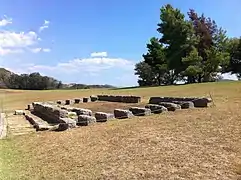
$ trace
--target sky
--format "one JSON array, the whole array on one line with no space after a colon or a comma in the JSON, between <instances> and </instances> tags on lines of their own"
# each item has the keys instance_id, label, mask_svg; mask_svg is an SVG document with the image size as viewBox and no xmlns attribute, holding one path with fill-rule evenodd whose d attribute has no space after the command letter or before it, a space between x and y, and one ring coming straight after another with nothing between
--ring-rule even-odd
<instances>
[{"instance_id":1,"label":"sky","mask_svg":"<svg viewBox=\"0 0 241 180\"><path fill-rule=\"evenodd\" d=\"M0 11L0 66L10 70L16 73L24 73L39 72L43 75L51 76L65 83L108 84L119 86L132 86L137 85L137 76L134 75L134 65L142 60L142 54L146 53L146 44L152 36L158 37L159 36L156 30L159 22L160 8L164 5L168 3L181 10L185 15L190 8L195 9L199 14L203 13L207 16L215 20L217 24L227 30L227 35L231 37L237 37L241 36L241 0L203 0L199 1L187 0L183 1L177 0L152 0L148 1L144 0L140 1L130 0L90 0L86 1L76 0L1 0Z\"/></svg>"}]
</instances>

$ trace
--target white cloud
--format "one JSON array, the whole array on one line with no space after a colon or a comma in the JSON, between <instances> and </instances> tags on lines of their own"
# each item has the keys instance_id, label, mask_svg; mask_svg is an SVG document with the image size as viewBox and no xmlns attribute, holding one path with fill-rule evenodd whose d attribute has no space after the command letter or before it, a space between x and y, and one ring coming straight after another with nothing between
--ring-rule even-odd
<instances>
[{"instance_id":1,"label":"white cloud","mask_svg":"<svg viewBox=\"0 0 241 180\"><path fill-rule=\"evenodd\" d=\"M60 62L54 65L40 64L36 64L16 63L12 62L5 66L14 71L12 72L24 73L39 72L43 75L51 76L62 81L66 83L73 82L79 83L94 84L109 84L121 86L128 86L135 85L137 81L137 77L134 74L134 68L135 62L127 59L106 57L100 58L99 56L94 58L74 59L64 62Z\"/></svg>"},{"instance_id":2,"label":"white cloud","mask_svg":"<svg viewBox=\"0 0 241 180\"><path fill-rule=\"evenodd\" d=\"M43 52L50 52L50 49L46 48L42 48L38 47L37 48L33 48L34 45L39 44L37 43L41 41L41 39L36 32L32 31L24 32L25 31L17 32L13 30L1 30L0 33L0 55L3 56L10 55L8 54L21 53L25 51L25 50L29 50L34 53ZM6 16L3 17L5 18L0 21L0 26L5 26L12 23L12 18L9 18ZM41 29L47 28L50 22L45 20L44 23L44 24Z\"/></svg>"},{"instance_id":3,"label":"white cloud","mask_svg":"<svg viewBox=\"0 0 241 180\"><path fill-rule=\"evenodd\" d=\"M93 52L92 54L91 52L91 57L107 57L107 52Z\"/></svg>"},{"instance_id":4,"label":"white cloud","mask_svg":"<svg viewBox=\"0 0 241 180\"><path fill-rule=\"evenodd\" d=\"M1 21L0 19L0 26L5 26L9 24L12 24L12 18L8 18L8 17L4 15L4 17Z\"/></svg>"},{"instance_id":5,"label":"white cloud","mask_svg":"<svg viewBox=\"0 0 241 180\"><path fill-rule=\"evenodd\" d=\"M49 52L52 51L48 48L43 48L42 51L45 52Z\"/></svg>"},{"instance_id":6,"label":"white cloud","mask_svg":"<svg viewBox=\"0 0 241 180\"><path fill-rule=\"evenodd\" d=\"M0 31L0 47L4 48L10 48L15 47L13 48L20 47L25 47L30 46L36 44L39 39L37 34L35 32L31 31L27 32L28 33L22 32L17 33L19 32L4 31Z\"/></svg>"},{"instance_id":7,"label":"white cloud","mask_svg":"<svg viewBox=\"0 0 241 180\"><path fill-rule=\"evenodd\" d=\"M12 49L4 48L0 47L0 56L4 56L10 54L23 53L23 50L21 49Z\"/></svg>"},{"instance_id":8,"label":"white cloud","mask_svg":"<svg viewBox=\"0 0 241 180\"><path fill-rule=\"evenodd\" d=\"M33 48L29 50L34 53L44 52L48 52L52 51L48 48Z\"/></svg>"},{"instance_id":9,"label":"white cloud","mask_svg":"<svg viewBox=\"0 0 241 180\"><path fill-rule=\"evenodd\" d=\"M32 48L34 49L30 49L33 53L37 53L41 51L41 48Z\"/></svg>"},{"instance_id":10,"label":"white cloud","mask_svg":"<svg viewBox=\"0 0 241 180\"><path fill-rule=\"evenodd\" d=\"M96 73L105 70L113 68L117 68L129 70L129 69L133 70L134 66L133 62L125 59L117 58L88 58L84 59L74 59L67 62L62 63L58 63L58 64L54 66L38 65L30 67L32 71L45 70L55 71L67 73L69 74L79 72L92 73Z\"/></svg>"},{"instance_id":11,"label":"white cloud","mask_svg":"<svg viewBox=\"0 0 241 180\"><path fill-rule=\"evenodd\" d=\"M43 31L43 30L48 28L50 23L50 21L45 20L44 23L39 29L40 32Z\"/></svg>"}]
</instances>

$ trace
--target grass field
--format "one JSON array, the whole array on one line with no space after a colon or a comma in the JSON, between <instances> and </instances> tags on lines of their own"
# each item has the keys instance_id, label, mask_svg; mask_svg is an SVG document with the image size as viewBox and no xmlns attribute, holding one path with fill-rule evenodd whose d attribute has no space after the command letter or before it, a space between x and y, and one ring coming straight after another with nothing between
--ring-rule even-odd
<instances>
[{"instance_id":1,"label":"grass field","mask_svg":"<svg viewBox=\"0 0 241 180\"><path fill-rule=\"evenodd\" d=\"M76 90L44 91L23 91L1 90L2 104L3 111L10 112L16 109L24 109L28 103L35 101L46 101L88 96L94 94L114 94L141 95L145 104L151 96L207 96L211 95L214 102L211 107L202 109L184 110L162 114L123 120L114 120L106 123L96 124L91 126L72 129L64 132L44 132L12 137L0 141L0 179L59 179L173 179L241 179L241 82L225 82L221 83L211 83L176 86L111 90ZM116 104L97 104L84 105L97 110L106 110L114 108Z\"/></svg>"}]
</instances>

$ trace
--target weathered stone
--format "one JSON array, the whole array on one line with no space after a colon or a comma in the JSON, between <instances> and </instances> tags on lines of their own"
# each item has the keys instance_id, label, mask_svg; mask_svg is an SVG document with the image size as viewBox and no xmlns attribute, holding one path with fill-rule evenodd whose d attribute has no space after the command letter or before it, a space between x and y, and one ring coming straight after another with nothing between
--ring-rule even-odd
<instances>
[{"instance_id":1,"label":"weathered stone","mask_svg":"<svg viewBox=\"0 0 241 180\"><path fill-rule=\"evenodd\" d=\"M55 131L64 131L68 129L69 129L69 124L63 123L61 123L55 126L57 127L51 130Z\"/></svg>"},{"instance_id":2,"label":"weathered stone","mask_svg":"<svg viewBox=\"0 0 241 180\"><path fill-rule=\"evenodd\" d=\"M168 111L167 108L161 105L152 104L148 104L144 107L147 108L149 108L150 109L152 113L157 114L162 113Z\"/></svg>"},{"instance_id":3,"label":"weathered stone","mask_svg":"<svg viewBox=\"0 0 241 180\"><path fill-rule=\"evenodd\" d=\"M138 116L143 116L150 115L151 114L151 110L147 108L135 107L131 107L129 110L131 111L133 115Z\"/></svg>"},{"instance_id":4,"label":"weathered stone","mask_svg":"<svg viewBox=\"0 0 241 180\"><path fill-rule=\"evenodd\" d=\"M41 118L45 120L49 123L61 123L60 118L68 117L68 111L66 110L60 109L59 107L51 105L44 103L33 103L34 110L33 113Z\"/></svg>"},{"instance_id":5,"label":"weathered stone","mask_svg":"<svg viewBox=\"0 0 241 180\"><path fill-rule=\"evenodd\" d=\"M63 101L61 100L59 100L55 103L59 104L63 104Z\"/></svg>"},{"instance_id":6,"label":"weathered stone","mask_svg":"<svg viewBox=\"0 0 241 180\"><path fill-rule=\"evenodd\" d=\"M85 103L89 102L89 98L88 97L84 97L83 100L84 104Z\"/></svg>"},{"instance_id":7,"label":"weathered stone","mask_svg":"<svg viewBox=\"0 0 241 180\"><path fill-rule=\"evenodd\" d=\"M181 106L177 104L168 102L159 102L159 105L161 105L167 108L168 111L176 111L177 109L181 109Z\"/></svg>"},{"instance_id":8,"label":"weathered stone","mask_svg":"<svg viewBox=\"0 0 241 180\"><path fill-rule=\"evenodd\" d=\"M65 101L65 105L69 105L73 102L69 99L68 99Z\"/></svg>"},{"instance_id":9,"label":"weathered stone","mask_svg":"<svg viewBox=\"0 0 241 180\"><path fill-rule=\"evenodd\" d=\"M27 110L32 110L33 108L32 104L28 104L27 106Z\"/></svg>"},{"instance_id":10,"label":"weathered stone","mask_svg":"<svg viewBox=\"0 0 241 180\"><path fill-rule=\"evenodd\" d=\"M14 115L25 115L25 112L22 110L15 110Z\"/></svg>"},{"instance_id":11,"label":"weathered stone","mask_svg":"<svg viewBox=\"0 0 241 180\"><path fill-rule=\"evenodd\" d=\"M91 96L90 97L91 102L94 102L98 100L98 97L93 95Z\"/></svg>"},{"instance_id":12,"label":"weathered stone","mask_svg":"<svg viewBox=\"0 0 241 180\"><path fill-rule=\"evenodd\" d=\"M196 99L192 101L194 103L194 107L208 107L208 102L210 101L206 98L199 98L201 99Z\"/></svg>"},{"instance_id":13,"label":"weathered stone","mask_svg":"<svg viewBox=\"0 0 241 180\"><path fill-rule=\"evenodd\" d=\"M107 120L114 119L114 114L101 112L96 112L95 115L96 121L99 122L106 122Z\"/></svg>"},{"instance_id":14,"label":"weathered stone","mask_svg":"<svg viewBox=\"0 0 241 180\"><path fill-rule=\"evenodd\" d=\"M194 103L191 101L174 101L172 102L181 106L181 109L185 109L194 108Z\"/></svg>"},{"instance_id":15,"label":"weathered stone","mask_svg":"<svg viewBox=\"0 0 241 180\"><path fill-rule=\"evenodd\" d=\"M197 98L194 98L190 97L192 98L182 97L151 97L149 100L149 104L159 104L161 102L167 102L182 101L192 101Z\"/></svg>"},{"instance_id":16,"label":"weathered stone","mask_svg":"<svg viewBox=\"0 0 241 180\"><path fill-rule=\"evenodd\" d=\"M175 103L180 102L192 102L194 103L194 107L207 107L208 105L208 103L212 102L212 99L210 98L205 98L189 97L152 97L149 99L149 103L152 104L159 104L161 102L170 102ZM189 106L188 103L185 103L183 106L183 108L187 108L187 107L191 108L191 103L189 103Z\"/></svg>"},{"instance_id":17,"label":"weathered stone","mask_svg":"<svg viewBox=\"0 0 241 180\"><path fill-rule=\"evenodd\" d=\"M66 106L62 109L64 109L68 111L72 111L76 108L71 106Z\"/></svg>"},{"instance_id":18,"label":"weathered stone","mask_svg":"<svg viewBox=\"0 0 241 180\"><path fill-rule=\"evenodd\" d=\"M116 102L131 103L139 103L141 101L141 97L137 96L131 96L115 95L99 95L97 96L99 101L103 101Z\"/></svg>"},{"instance_id":19,"label":"weathered stone","mask_svg":"<svg viewBox=\"0 0 241 180\"><path fill-rule=\"evenodd\" d=\"M210 103L213 101L212 98L207 98L207 102Z\"/></svg>"},{"instance_id":20,"label":"weathered stone","mask_svg":"<svg viewBox=\"0 0 241 180\"><path fill-rule=\"evenodd\" d=\"M60 123L65 123L69 125L69 128L75 128L76 126L76 122L77 124L76 120L69 118L61 118L59 119L63 122Z\"/></svg>"},{"instance_id":21,"label":"weathered stone","mask_svg":"<svg viewBox=\"0 0 241 180\"><path fill-rule=\"evenodd\" d=\"M141 102L141 97L137 96L122 96L122 102L127 103L137 103Z\"/></svg>"},{"instance_id":22,"label":"weathered stone","mask_svg":"<svg viewBox=\"0 0 241 180\"><path fill-rule=\"evenodd\" d=\"M45 121L38 117L32 114L25 114L26 121L27 119L33 126L36 130L37 131L42 131L49 130L50 128L49 124Z\"/></svg>"},{"instance_id":23,"label":"weathered stone","mask_svg":"<svg viewBox=\"0 0 241 180\"><path fill-rule=\"evenodd\" d=\"M74 117L72 118L77 117L77 113L75 112L68 112L68 118L71 118Z\"/></svg>"},{"instance_id":24,"label":"weathered stone","mask_svg":"<svg viewBox=\"0 0 241 180\"><path fill-rule=\"evenodd\" d=\"M79 104L81 101L81 99L77 98L75 100L74 98L74 103L77 104Z\"/></svg>"},{"instance_id":25,"label":"weathered stone","mask_svg":"<svg viewBox=\"0 0 241 180\"><path fill-rule=\"evenodd\" d=\"M82 126L88 126L88 125L96 122L96 118L92 116L84 115L79 115L78 118L77 125Z\"/></svg>"},{"instance_id":26,"label":"weathered stone","mask_svg":"<svg viewBox=\"0 0 241 180\"><path fill-rule=\"evenodd\" d=\"M127 110L120 109L116 109L115 108L114 113L115 118L119 119L123 119L133 117L133 113L131 111Z\"/></svg>"},{"instance_id":27,"label":"weathered stone","mask_svg":"<svg viewBox=\"0 0 241 180\"><path fill-rule=\"evenodd\" d=\"M86 115L91 116L92 115L92 111L88 109L79 108L75 108L71 111L76 112L77 115Z\"/></svg>"}]
</instances>

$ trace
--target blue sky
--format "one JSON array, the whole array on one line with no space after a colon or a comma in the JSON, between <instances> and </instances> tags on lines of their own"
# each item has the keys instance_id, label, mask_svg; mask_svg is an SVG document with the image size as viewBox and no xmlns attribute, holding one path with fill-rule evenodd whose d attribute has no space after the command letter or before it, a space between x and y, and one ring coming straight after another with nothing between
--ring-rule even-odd
<instances>
[{"instance_id":1,"label":"blue sky","mask_svg":"<svg viewBox=\"0 0 241 180\"><path fill-rule=\"evenodd\" d=\"M156 30L159 17L159 13L160 7L168 3L179 9L186 14L189 8L193 8L199 13L203 13L216 21L218 25L227 30L227 34L232 37L241 35L241 0L205 0L199 1L187 0L183 1L177 0L152 0L148 1L106 0L91 0L85 1L71 0L67 1L63 0L1 0L0 13L0 66L4 67L18 73L28 73L37 71L44 75L52 76L67 83L75 82L79 83L96 84L109 84L121 86L129 86L137 84L137 78L134 74L134 64L138 62L142 59L142 54L146 52L146 44L152 36L158 36ZM98 57L102 54L102 58Z\"/></svg>"}]
</instances>

